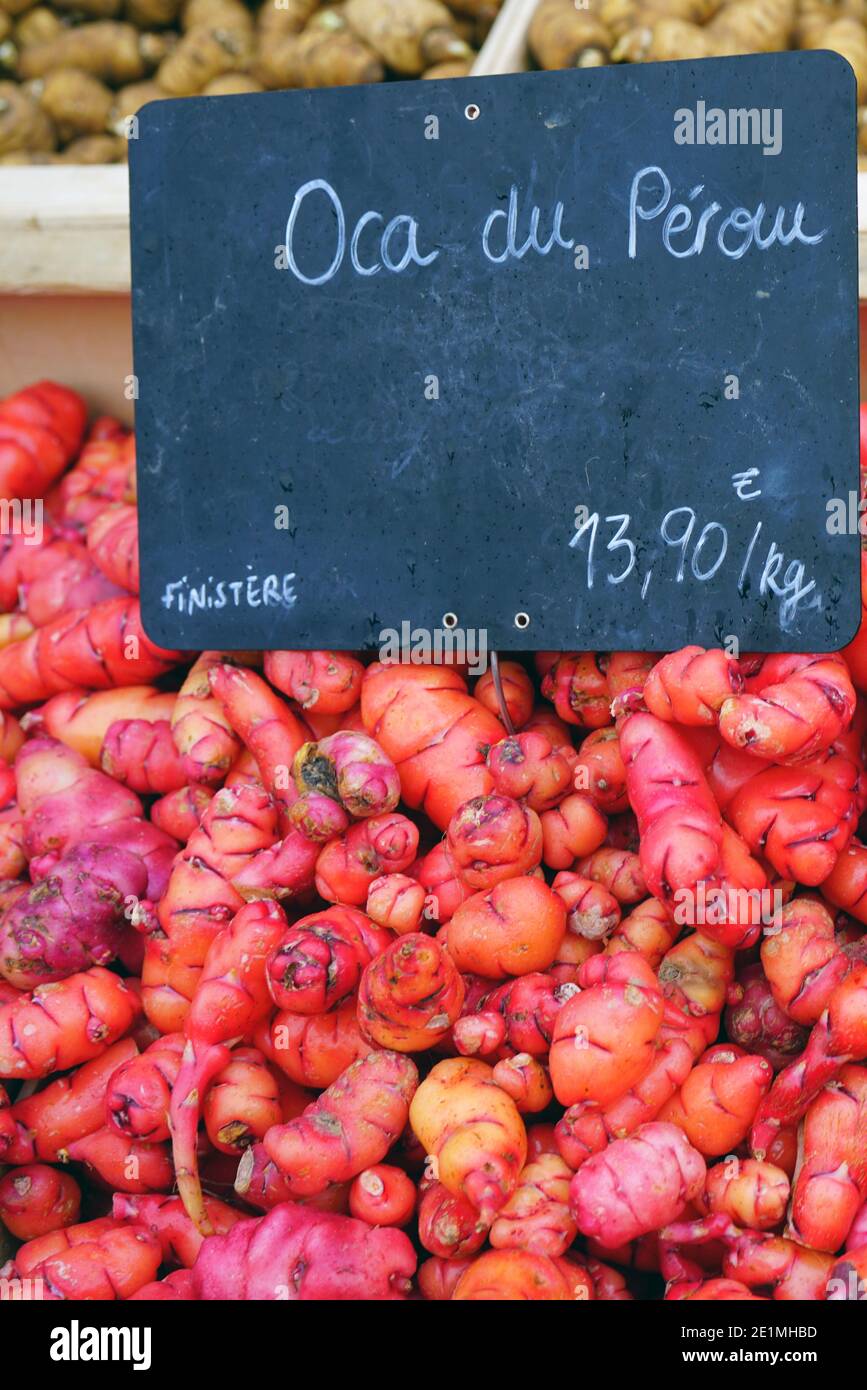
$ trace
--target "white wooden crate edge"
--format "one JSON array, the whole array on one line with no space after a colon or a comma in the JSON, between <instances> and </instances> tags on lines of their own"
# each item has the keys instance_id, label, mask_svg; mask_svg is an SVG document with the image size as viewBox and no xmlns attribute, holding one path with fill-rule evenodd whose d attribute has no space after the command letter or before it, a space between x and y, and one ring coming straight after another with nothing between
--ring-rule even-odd
<instances>
[{"instance_id":1,"label":"white wooden crate edge","mask_svg":"<svg viewBox=\"0 0 867 1390\"><path fill-rule=\"evenodd\" d=\"M109 166L41 167L11 167L0 171L0 293L129 293L130 281L128 173L126 165Z\"/></svg>"}]
</instances>

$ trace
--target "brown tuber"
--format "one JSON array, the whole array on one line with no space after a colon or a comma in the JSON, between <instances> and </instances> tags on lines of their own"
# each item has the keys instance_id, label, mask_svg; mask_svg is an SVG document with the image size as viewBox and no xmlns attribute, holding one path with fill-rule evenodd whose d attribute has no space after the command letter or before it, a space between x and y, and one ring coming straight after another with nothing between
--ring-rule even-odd
<instances>
[{"instance_id":1,"label":"brown tuber","mask_svg":"<svg viewBox=\"0 0 867 1390\"><path fill-rule=\"evenodd\" d=\"M28 91L12 82L0 82L0 156L22 151L32 152L53 151L56 146L56 135L50 118L37 101Z\"/></svg>"},{"instance_id":2,"label":"brown tuber","mask_svg":"<svg viewBox=\"0 0 867 1390\"><path fill-rule=\"evenodd\" d=\"M472 51L455 30L453 17L448 9L437 0L347 0L344 11L347 23L357 36L372 48L388 67L403 76L417 76L433 64L455 59L472 59Z\"/></svg>"},{"instance_id":3,"label":"brown tuber","mask_svg":"<svg viewBox=\"0 0 867 1390\"><path fill-rule=\"evenodd\" d=\"M611 34L603 19L589 8L577 8L572 0L542 0L531 20L528 32L528 43L533 57L541 67L548 70L602 66L607 62L612 40Z\"/></svg>"},{"instance_id":4,"label":"brown tuber","mask_svg":"<svg viewBox=\"0 0 867 1390\"><path fill-rule=\"evenodd\" d=\"M90 74L77 68L60 68L47 75L39 98L41 106L55 124L60 140L64 144L80 135L104 133L112 106L113 95L104 84Z\"/></svg>"},{"instance_id":5,"label":"brown tuber","mask_svg":"<svg viewBox=\"0 0 867 1390\"><path fill-rule=\"evenodd\" d=\"M298 87L310 89L381 81L384 76L383 66L372 49L344 29L314 26L297 35L289 34L260 48L252 74L267 88Z\"/></svg>"},{"instance_id":6,"label":"brown tuber","mask_svg":"<svg viewBox=\"0 0 867 1390\"><path fill-rule=\"evenodd\" d=\"M214 79L224 74L244 68L252 58L252 34L240 27L228 29L216 24L203 26L189 30L159 66L157 77L160 86L170 95L179 97L198 94Z\"/></svg>"},{"instance_id":7,"label":"brown tuber","mask_svg":"<svg viewBox=\"0 0 867 1390\"><path fill-rule=\"evenodd\" d=\"M172 25L176 22L183 0L125 0L124 7L125 17L142 30L159 29Z\"/></svg>"},{"instance_id":8,"label":"brown tuber","mask_svg":"<svg viewBox=\"0 0 867 1390\"><path fill-rule=\"evenodd\" d=\"M65 30L54 38L25 48L19 56L18 77L24 80L42 77L59 68L78 67L112 86L135 81L145 76L151 66L149 45L144 41L150 36L142 36L133 25L104 19Z\"/></svg>"},{"instance_id":9,"label":"brown tuber","mask_svg":"<svg viewBox=\"0 0 867 1390\"><path fill-rule=\"evenodd\" d=\"M64 23L57 14L46 6L40 5L30 10L19 19L14 28L14 40L19 49L31 44L50 40L63 31Z\"/></svg>"}]
</instances>

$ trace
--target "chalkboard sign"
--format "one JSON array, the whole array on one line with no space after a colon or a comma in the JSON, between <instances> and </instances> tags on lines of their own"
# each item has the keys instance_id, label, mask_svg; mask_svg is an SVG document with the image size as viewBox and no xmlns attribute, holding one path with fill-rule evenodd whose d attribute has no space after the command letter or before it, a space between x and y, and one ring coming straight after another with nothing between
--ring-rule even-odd
<instances>
[{"instance_id":1,"label":"chalkboard sign","mask_svg":"<svg viewBox=\"0 0 867 1390\"><path fill-rule=\"evenodd\" d=\"M745 648L831 650L852 638L860 615L857 524L840 521L839 507L857 506L857 238L854 74L836 54L797 54L163 102L144 108L131 150L133 296L144 625L152 638L171 647L377 647L386 633L480 628L496 648L669 648L736 637Z\"/></svg>"}]
</instances>

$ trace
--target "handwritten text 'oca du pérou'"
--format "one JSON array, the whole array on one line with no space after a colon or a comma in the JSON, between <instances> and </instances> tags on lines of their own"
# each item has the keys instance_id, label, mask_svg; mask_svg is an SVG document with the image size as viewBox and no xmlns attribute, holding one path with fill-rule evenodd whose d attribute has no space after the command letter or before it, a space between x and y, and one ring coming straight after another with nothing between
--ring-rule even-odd
<instances>
[{"instance_id":1,"label":"handwritten text 'oca du p\u00e9rou'","mask_svg":"<svg viewBox=\"0 0 867 1390\"><path fill-rule=\"evenodd\" d=\"M343 270L366 280L384 270L398 275L411 266L428 269L444 255L469 255L468 244L441 237L449 246L436 245L412 214L400 211L389 218L381 210L367 209L351 222L336 189L324 179L311 179L295 192L282 241L276 249L275 263L308 287L330 283ZM801 200L788 208L779 204L774 211L761 200L752 208L738 204L726 210L719 201L705 196L705 184L695 184L678 201L670 177L660 165L649 165L635 172L629 185L624 248L629 259L638 259L644 242L640 235L641 224L654 224L664 250L675 259L690 259L713 247L725 259L738 261L752 249L765 253L775 246L815 246L825 238L827 228L806 229L807 209ZM578 269L589 269L590 255L577 230L567 224L575 219L562 200L546 210L527 201L518 184L511 185L507 207L497 207L481 217L478 226L478 250L493 267L521 260L530 254L546 257L555 249L572 256ZM299 248L303 228L304 254Z\"/></svg>"}]
</instances>

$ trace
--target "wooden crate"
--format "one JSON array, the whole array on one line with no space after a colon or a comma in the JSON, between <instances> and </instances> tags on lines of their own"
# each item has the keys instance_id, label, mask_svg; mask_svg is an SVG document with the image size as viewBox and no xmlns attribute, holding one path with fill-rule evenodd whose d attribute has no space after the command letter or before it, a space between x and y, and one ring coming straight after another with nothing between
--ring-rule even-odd
<instances>
[{"instance_id":1,"label":"wooden crate","mask_svg":"<svg viewBox=\"0 0 867 1390\"><path fill-rule=\"evenodd\" d=\"M132 371L128 191L127 166L10 168L0 171L0 396L42 377L52 377L80 390L96 412L111 411L132 422L133 405L124 395L125 379Z\"/></svg>"}]
</instances>

